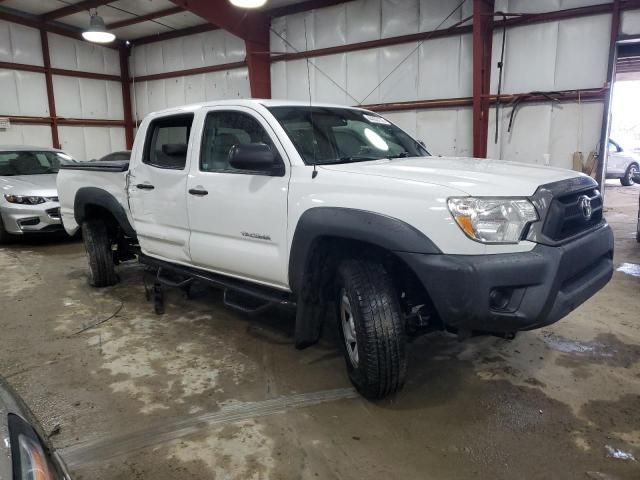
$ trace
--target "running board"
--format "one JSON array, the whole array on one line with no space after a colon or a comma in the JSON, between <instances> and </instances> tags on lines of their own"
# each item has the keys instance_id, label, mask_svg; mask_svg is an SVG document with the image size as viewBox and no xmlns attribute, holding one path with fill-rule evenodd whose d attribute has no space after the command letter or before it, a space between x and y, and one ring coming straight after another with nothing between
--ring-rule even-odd
<instances>
[{"instance_id":1,"label":"running board","mask_svg":"<svg viewBox=\"0 0 640 480\"><path fill-rule=\"evenodd\" d=\"M248 313L255 311L255 307L247 309L246 305L242 305L243 302L237 301L237 294L244 296L250 297L261 302L261 306L264 304L275 305L283 307L295 308L296 304L291 293L267 287L257 285L241 280L187 266L178 265L151 257L138 251L138 259L140 263L160 269L163 271L172 272L192 280L199 280L207 283L215 287L225 290L225 304L233 308L244 311ZM227 291L233 292L232 299L228 300L228 295Z\"/></svg>"}]
</instances>

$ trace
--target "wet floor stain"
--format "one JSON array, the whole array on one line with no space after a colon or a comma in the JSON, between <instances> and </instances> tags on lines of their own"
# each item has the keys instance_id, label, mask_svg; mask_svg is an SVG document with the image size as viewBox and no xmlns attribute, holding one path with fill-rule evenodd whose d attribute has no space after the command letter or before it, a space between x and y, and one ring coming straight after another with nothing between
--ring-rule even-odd
<instances>
[{"instance_id":1,"label":"wet floor stain","mask_svg":"<svg viewBox=\"0 0 640 480\"><path fill-rule=\"evenodd\" d=\"M613 352L610 347L601 342L593 341L581 341L568 339L551 332L543 332L543 340L547 346L554 350L564 353L575 354L573 353L588 354L593 356L608 357L613 356Z\"/></svg>"},{"instance_id":2,"label":"wet floor stain","mask_svg":"<svg viewBox=\"0 0 640 480\"><path fill-rule=\"evenodd\" d=\"M623 273L636 277L640 277L640 265L638 264L624 262L616 270Z\"/></svg>"}]
</instances>

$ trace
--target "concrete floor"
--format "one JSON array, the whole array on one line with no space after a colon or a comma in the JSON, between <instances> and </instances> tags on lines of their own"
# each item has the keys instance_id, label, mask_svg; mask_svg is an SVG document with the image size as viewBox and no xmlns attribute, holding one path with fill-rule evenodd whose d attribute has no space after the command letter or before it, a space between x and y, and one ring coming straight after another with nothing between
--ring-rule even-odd
<instances>
[{"instance_id":1,"label":"concrete floor","mask_svg":"<svg viewBox=\"0 0 640 480\"><path fill-rule=\"evenodd\" d=\"M615 265L636 264L636 276L618 270L605 290L553 327L519 335L513 342L489 337L462 342L441 333L418 339L411 345L409 382L394 399L373 403L358 397L351 389L340 353L331 339L301 352L292 348L292 316L285 312L274 312L254 320L222 307L220 294L203 287L192 301L172 291L165 316L156 316L144 296L141 268L134 265L121 269L121 284L104 290L90 289L85 280L86 262L80 241L45 239L0 248L1 287L0 292L0 372L14 384L49 431L59 424L60 432L52 438L77 478L86 479L268 479L437 479L448 478L535 479L640 479L640 462L607 457L607 446L632 454L640 461L640 276L640 247L634 237L639 187L622 188L613 183L607 195L607 217L617 233Z\"/></svg>"}]
</instances>

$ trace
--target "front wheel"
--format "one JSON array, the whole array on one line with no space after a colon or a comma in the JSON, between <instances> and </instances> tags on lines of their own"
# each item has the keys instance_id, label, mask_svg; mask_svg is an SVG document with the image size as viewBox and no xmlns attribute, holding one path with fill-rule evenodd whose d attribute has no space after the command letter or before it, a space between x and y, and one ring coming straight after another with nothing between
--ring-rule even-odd
<instances>
[{"instance_id":1,"label":"front wheel","mask_svg":"<svg viewBox=\"0 0 640 480\"><path fill-rule=\"evenodd\" d=\"M118 279L115 271L112 247L107 228L103 221L96 219L91 219L82 222L82 234L88 258L89 268L89 284L95 287L104 287L113 285L117 283Z\"/></svg>"},{"instance_id":2,"label":"front wheel","mask_svg":"<svg viewBox=\"0 0 640 480\"><path fill-rule=\"evenodd\" d=\"M627 169L625 173L624 177L621 178L620 181L623 186L630 186L634 184L634 179L633 181L634 176L638 173L639 169L638 165L636 164L631 164Z\"/></svg>"},{"instance_id":3,"label":"front wheel","mask_svg":"<svg viewBox=\"0 0 640 480\"><path fill-rule=\"evenodd\" d=\"M347 260L339 264L336 287L339 329L350 379L358 391L368 399L378 399L394 393L401 389L405 381L407 369L406 340L401 309L391 277L380 263L364 260Z\"/></svg>"}]
</instances>

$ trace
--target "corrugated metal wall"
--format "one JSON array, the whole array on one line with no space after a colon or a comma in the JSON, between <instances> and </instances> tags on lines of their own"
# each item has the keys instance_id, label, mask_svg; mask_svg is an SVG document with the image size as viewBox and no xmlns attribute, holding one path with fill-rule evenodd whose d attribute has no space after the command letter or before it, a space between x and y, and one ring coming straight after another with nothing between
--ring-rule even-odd
<instances>
[{"instance_id":1,"label":"corrugated metal wall","mask_svg":"<svg viewBox=\"0 0 640 480\"><path fill-rule=\"evenodd\" d=\"M321 71L311 67L311 93L313 100L344 104L364 103L368 104L465 97L472 97L472 44L470 35L425 41L373 94L367 96L380 81L418 46L417 42L395 46L310 58ZM503 93L598 88L605 84L610 33L611 15L607 14L512 28L507 31L503 84ZM287 41L272 33L272 50L286 52L309 50L431 30L458 4L458 0L358 0L346 4L274 19L272 26ZM505 133L511 108L503 109L500 118L500 136L497 144L493 143L494 124L490 126L489 157L542 164L545 154L550 154L552 165L572 168L572 152L578 149L587 153L597 147L603 104L565 104L522 105L517 113L512 133ZM470 155L472 150L471 108L445 108L384 114L426 143L434 153L445 155ZM272 89L275 98L308 99L306 60L276 62L272 66ZM498 0L495 11L536 13L602 3L602 0ZM492 93L497 91L497 65L502 32L494 33ZM472 5L470 1L443 25L450 25L468 16ZM337 87L322 72L326 74L348 93ZM496 122L493 109L491 123Z\"/></svg>"},{"instance_id":2,"label":"corrugated metal wall","mask_svg":"<svg viewBox=\"0 0 640 480\"><path fill-rule=\"evenodd\" d=\"M131 78L167 72L240 62L244 61L245 57L244 41L223 30L216 30L208 32L153 43L133 48L130 64ZM134 116L139 121L148 113L173 106L210 100L234 98L250 98L250 91L247 67L223 71L176 77L167 79L144 81L135 81L135 87L132 92L134 109Z\"/></svg>"},{"instance_id":3,"label":"corrugated metal wall","mask_svg":"<svg viewBox=\"0 0 640 480\"><path fill-rule=\"evenodd\" d=\"M53 82L56 112L59 117L86 119L123 120L123 109L121 85L118 81L90 79L53 75ZM46 90L45 75L41 73L0 69L0 114L22 116L46 117L50 115ZM54 68L104 74L119 75L119 56L116 50L50 33L48 35L51 64ZM112 151L125 149L124 127L59 126L58 130L62 148L79 160L86 160L104 155ZM0 61L43 66L40 32L36 29L0 20ZM14 124L6 131L0 131L0 144L31 144L41 146L52 146L51 129L45 125L30 125Z\"/></svg>"}]
</instances>

